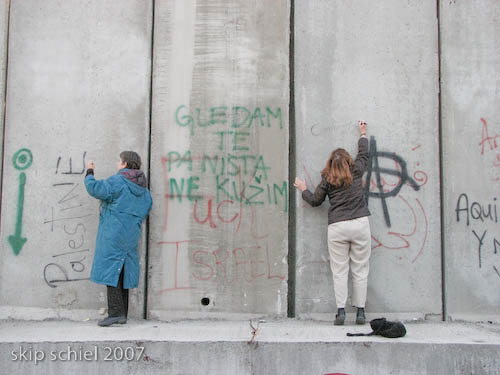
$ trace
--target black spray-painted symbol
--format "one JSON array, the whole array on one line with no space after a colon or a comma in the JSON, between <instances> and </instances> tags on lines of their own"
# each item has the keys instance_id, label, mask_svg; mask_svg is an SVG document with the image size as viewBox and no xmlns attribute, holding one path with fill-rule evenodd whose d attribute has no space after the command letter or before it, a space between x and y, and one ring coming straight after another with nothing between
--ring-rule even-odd
<instances>
[{"instance_id":1,"label":"black spray-painted symbol","mask_svg":"<svg viewBox=\"0 0 500 375\"><path fill-rule=\"evenodd\" d=\"M73 165L71 156L69 159L69 170L65 172L62 172L62 174L71 175L81 175L86 172L85 171L85 164L86 150L83 154L82 161L82 169L79 171L73 172ZM56 171L55 174L59 174L59 168L62 158L63 157L59 157L57 161Z\"/></svg>"},{"instance_id":2,"label":"black spray-painted symbol","mask_svg":"<svg viewBox=\"0 0 500 375\"><path fill-rule=\"evenodd\" d=\"M368 201L369 197L380 198L381 200L386 226L391 227L390 215L388 209L386 200L387 198L396 196L407 181L416 192L421 188L408 174L406 163L400 156L390 152L378 152L375 137L370 137L370 145L369 158L366 176L365 191L366 200ZM391 191L385 191L382 183L381 174L386 174L399 177L399 182ZM399 165L400 170L396 169L380 168L379 163L379 158L387 158L392 160ZM376 183L378 191L370 192L370 186L372 174L375 174Z\"/></svg>"}]
</instances>

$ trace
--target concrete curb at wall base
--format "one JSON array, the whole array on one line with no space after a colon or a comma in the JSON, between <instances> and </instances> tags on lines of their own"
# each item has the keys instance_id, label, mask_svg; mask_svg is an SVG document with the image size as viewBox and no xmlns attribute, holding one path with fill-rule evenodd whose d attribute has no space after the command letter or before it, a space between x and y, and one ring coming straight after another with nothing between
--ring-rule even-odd
<instances>
[{"instance_id":1,"label":"concrete curb at wall base","mask_svg":"<svg viewBox=\"0 0 500 375\"><path fill-rule=\"evenodd\" d=\"M0 321L0 358L5 373L20 374L36 372L56 374L120 374L125 372L129 374L325 374L335 373L354 374L498 374L500 370L500 326L491 324L441 323L406 323L407 335L399 339L388 339L376 336L364 337L346 337L347 332L370 332L370 325L335 327L329 322L313 322L288 319L283 321L254 321L255 335L248 321L231 322L221 321L188 321L172 323L145 321L130 321L125 325L102 328L96 326L95 321L80 322L58 321L39 322L10 320Z\"/></svg>"}]
</instances>

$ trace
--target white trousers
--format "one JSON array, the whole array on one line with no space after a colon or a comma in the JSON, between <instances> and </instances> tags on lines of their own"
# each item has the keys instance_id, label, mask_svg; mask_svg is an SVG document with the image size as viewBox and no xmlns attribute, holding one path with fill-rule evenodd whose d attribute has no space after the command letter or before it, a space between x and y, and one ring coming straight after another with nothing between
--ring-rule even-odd
<instances>
[{"instance_id":1,"label":"white trousers","mask_svg":"<svg viewBox=\"0 0 500 375\"><path fill-rule=\"evenodd\" d=\"M371 232L368 217L362 217L360 218L333 223L328 226L328 247L330 259L330 263L333 276L335 295L337 308L344 308L348 297L348 278L349 266L352 273L353 287L352 302L354 306L364 308L365 306L367 291L367 281L369 270L369 260L371 253Z\"/></svg>"}]
</instances>

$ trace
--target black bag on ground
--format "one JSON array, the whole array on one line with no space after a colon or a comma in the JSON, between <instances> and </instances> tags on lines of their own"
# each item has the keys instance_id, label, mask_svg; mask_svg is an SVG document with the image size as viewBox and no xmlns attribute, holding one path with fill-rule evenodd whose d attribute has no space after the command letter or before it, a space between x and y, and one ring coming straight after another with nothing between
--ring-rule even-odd
<instances>
[{"instance_id":1,"label":"black bag on ground","mask_svg":"<svg viewBox=\"0 0 500 375\"><path fill-rule=\"evenodd\" d=\"M378 318L370 321L370 325L373 331L367 334L359 333L347 333L347 336L367 336L378 335L389 338L393 338L404 337L406 334L406 328L401 322L397 322L387 321L386 318Z\"/></svg>"}]
</instances>

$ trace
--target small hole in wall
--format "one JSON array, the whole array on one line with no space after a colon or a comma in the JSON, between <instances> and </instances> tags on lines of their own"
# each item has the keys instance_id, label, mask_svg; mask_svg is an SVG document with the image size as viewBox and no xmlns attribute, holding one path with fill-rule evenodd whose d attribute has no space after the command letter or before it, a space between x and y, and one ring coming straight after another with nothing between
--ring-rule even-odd
<instances>
[{"instance_id":1,"label":"small hole in wall","mask_svg":"<svg viewBox=\"0 0 500 375\"><path fill-rule=\"evenodd\" d=\"M201 299L201 304L204 306L206 306L210 304L210 299L206 297L205 297Z\"/></svg>"}]
</instances>

